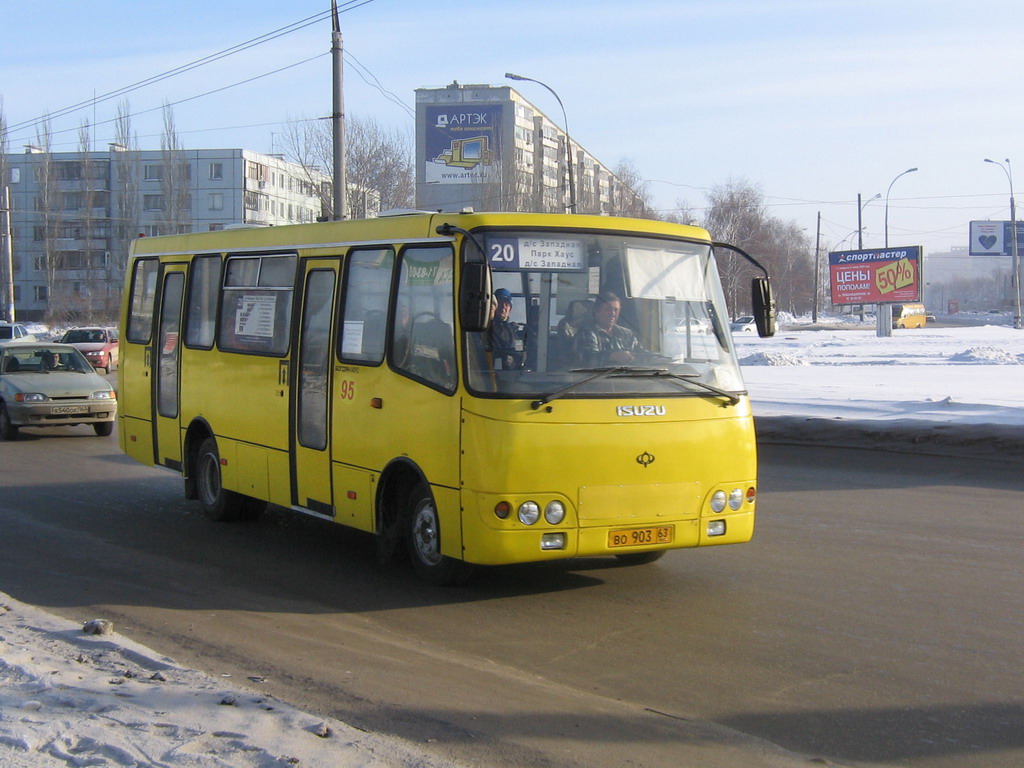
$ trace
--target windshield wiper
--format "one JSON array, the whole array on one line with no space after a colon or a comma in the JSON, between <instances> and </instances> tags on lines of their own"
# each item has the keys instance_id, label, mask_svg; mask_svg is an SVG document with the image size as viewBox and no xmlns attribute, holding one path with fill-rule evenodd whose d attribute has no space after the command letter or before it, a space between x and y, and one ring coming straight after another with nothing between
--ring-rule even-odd
<instances>
[{"instance_id":1,"label":"windshield wiper","mask_svg":"<svg viewBox=\"0 0 1024 768\"><path fill-rule=\"evenodd\" d=\"M610 366L610 367L570 369L572 373L593 373L593 375L575 382L555 392L533 401L531 405L534 410L538 409L544 405L585 384L604 378L613 374L629 372L650 374L660 369L642 368L636 368L628 366Z\"/></svg>"},{"instance_id":2,"label":"windshield wiper","mask_svg":"<svg viewBox=\"0 0 1024 768\"><path fill-rule=\"evenodd\" d=\"M728 399L733 406L740 402L740 398L735 394L698 380L699 374L692 373L688 374L671 372L666 369L658 369L651 374L658 377L665 377L691 384L706 390L711 393Z\"/></svg>"}]
</instances>

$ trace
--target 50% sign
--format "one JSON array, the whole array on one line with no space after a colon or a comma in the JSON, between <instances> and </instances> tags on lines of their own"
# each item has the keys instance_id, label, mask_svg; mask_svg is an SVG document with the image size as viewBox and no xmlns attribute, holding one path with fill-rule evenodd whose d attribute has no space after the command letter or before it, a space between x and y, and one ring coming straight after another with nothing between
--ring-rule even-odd
<instances>
[{"instance_id":1,"label":"50% sign","mask_svg":"<svg viewBox=\"0 0 1024 768\"><path fill-rule=\"evenodd\" d=\"M909 259L904 258L898 261L889 263L875 270L875 282L877 290L883 295L912 284L915 279L915 266Z\"/></svg>"}]
</instances>

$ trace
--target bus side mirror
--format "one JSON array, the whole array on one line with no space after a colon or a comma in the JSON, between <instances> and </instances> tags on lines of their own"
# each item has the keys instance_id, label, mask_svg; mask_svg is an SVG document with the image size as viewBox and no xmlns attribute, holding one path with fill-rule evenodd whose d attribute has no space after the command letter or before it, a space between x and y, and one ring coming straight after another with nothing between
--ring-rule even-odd
<instances>
[{"instance_id":1,"label":"bus side mirror","mask_svg":"<svg viewBox=\"0 0 1024 768\"><path fill-rule=\"evenodd\" d=\"M766 277L754 277L751 285L752 295L752 307L756 325L760 337L765 338L774 336L776 329L776 313L775 302L770 280Z\"/></svg>"},{"instance_id":2,"label":"bus side mirror","mask_svg":"<svg viewBox=\"0 0 1024 768\"><path fill-rule=\"evenodd\" d=\"M488 329L490 318L491 294L491 274L487 264L480 262L465 262L462 267L459 298L460 318L462 330L466 332L481 332Z\"/></svg>"}]
</instances>

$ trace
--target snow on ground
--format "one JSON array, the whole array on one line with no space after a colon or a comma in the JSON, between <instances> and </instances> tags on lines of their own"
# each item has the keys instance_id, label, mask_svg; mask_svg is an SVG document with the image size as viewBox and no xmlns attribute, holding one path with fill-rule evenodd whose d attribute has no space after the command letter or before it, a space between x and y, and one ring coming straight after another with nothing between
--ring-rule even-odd
<instances>
[{"instance_id":1,"label":"snow on ground","mask_svg":"<svg viewBox=\"0 0 1024 768\"><path fill-rule=\"evenodd\" d=\"M415 746L361 732L345 724L308 715L259 692L260 680L217 679L186 668L117 634L88 635L78 626L0 594L0 768L40 768L76 766L329 766L333 767L438 766L415 753ZM806 323L787 321L773 340L741 335L736 342L760 433L777 439L848 442L855 433L860 443L892 444L900 434L917 449L988 450L1002 457L1016 450L1024 457L1024 332L1002 325L896 330L891 337L878 337L873 327L821 323L812 330Z\"/></svg>"},{"instance_id":2,"label":"snow on ground","mask_svg":"<svg viewBox=\"0 0 1024 768\"><path fill-rule=\"evenodd\" d=\"M399 741L368 734L339 722L311 716L259 692L259 677L240 682L211 676L181 667L169 659L118 634L87 634L80 626L18 602L0 592L0 768L63 768L82 766L135 766L265 768L296 766L332 768L387 768L395 766L434 768L443 764L427 760Z\"/></svg>"}]
</instances>

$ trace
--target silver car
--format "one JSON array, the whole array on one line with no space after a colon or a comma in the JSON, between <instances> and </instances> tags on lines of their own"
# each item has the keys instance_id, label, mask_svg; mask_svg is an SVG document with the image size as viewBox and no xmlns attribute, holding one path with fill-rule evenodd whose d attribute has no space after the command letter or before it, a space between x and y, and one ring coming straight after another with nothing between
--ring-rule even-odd
<instances>
[{"instance_id":1,"label":"silver car","mask_svg":"<svg viewBox=\"0 0 1024 768\"><path fill-rule=\"evenodd\" d=\"M21 427L72 426L90 423L98 436L107 436L112 433L117 407L116 392L105 379L95 372L92 366L76 348L68 344L8 342L0 344L0 439L15 440Z\"/></svg>"}]
</instances>

